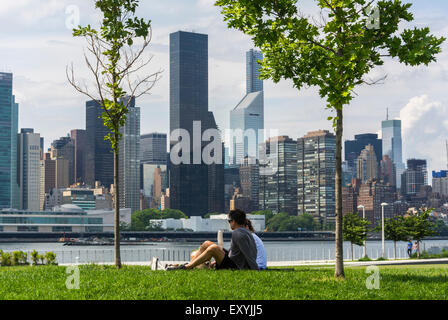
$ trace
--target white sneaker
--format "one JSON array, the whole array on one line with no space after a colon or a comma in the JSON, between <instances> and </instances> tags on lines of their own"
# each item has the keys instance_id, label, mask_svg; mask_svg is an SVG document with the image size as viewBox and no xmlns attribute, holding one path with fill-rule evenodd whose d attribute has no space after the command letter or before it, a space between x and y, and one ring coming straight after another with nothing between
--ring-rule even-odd
<instances>
[{"instance_id":1,"label":"white sneaker","mask_svg":"<svg viewBox=\"0 0 448 320\"><path fill-rule=\"evenodd\" d=\"M159 263L159 258L157 257L153 257L152 259L151 266L151 270L157 270L159 269L160 261Z\"/></svg>"}]
</instances>

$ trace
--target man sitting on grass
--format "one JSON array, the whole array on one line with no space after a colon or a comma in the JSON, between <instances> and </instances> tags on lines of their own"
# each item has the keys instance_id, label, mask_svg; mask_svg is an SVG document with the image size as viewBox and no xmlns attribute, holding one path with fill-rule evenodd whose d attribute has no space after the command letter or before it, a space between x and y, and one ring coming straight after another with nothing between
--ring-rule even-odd
<instances>
[{"instance_id":1,"label":"man sitting on grass","mask_svg":"<svg viewBox=\"0 0 448 320\"><path fill-rule=\"evenodd\" d=\"M254 270L258 270L258 266L256 261L257 255L257 247L251 232L245 228L246 220L246 215L244 211L237 209L229 212L228 217L229 217L228 221L232 230L233 229L230 250L228 251L210 241L207 241L202 244L198 252L190 263L174 267L166 268L169 270L192 269L208 261L212 258L214 258L216 262L216 269L237 269L241 270L245 269Z\"/></svg>"}]
</instances>

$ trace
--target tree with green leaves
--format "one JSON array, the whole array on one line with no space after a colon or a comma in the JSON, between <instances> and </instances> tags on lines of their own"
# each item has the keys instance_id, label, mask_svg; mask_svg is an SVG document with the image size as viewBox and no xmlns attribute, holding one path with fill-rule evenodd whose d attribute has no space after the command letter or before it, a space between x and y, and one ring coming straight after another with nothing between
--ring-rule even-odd
<instances>
[{"instance_id":1,"label":"tree with green leaves","mask_svg":"<svg viewBox=\"0 0 448 320\"><path fill-rule=\"evenodd\" d=\"M120 199L119 176L119 142L122 136L120 129L125 125L129 107L132 100L149 93L159 78L160 72L151 73L144 70L152 58L145 58L144 52L151 41L152 35L151 22L134 16L139 0L95 0L95 7L101 11L103 17L98 31L89 25L85 27L80 26L73 30L73 37L83 37L87 43L87 51L84 56L87 67L93 79L91 85L76 80L73 65L66 70L68 82L79 92L87 96L101 105L103 112L101 116L105 126L109 129L110 133L104 138L111 142L111 147L114 154L114 203L115 209L114 226L115 264L117 268L121 267L120 249L119 218Z\"/></svg>"},{"instance_id":2,"label":"tree with green leaves","mask_svg":"<svg viewBox=\"0 0 448 320\"><path fill-rule=\"evenodd\" d=\"M420 257L420 244L424 238L436 234L435 230L436 226L433 222L430 221L430 213L435 209L420 209L419 211L404 218L404 225L410 238L416 240L418 245L417 256Z\"/></svg>"},{"instance_id":3,"label":"tree with green leaves","mask_svg":"<svg viewBox=\"0 0 448 320\"><path fill-rule=\"evenodd\" d=\"M396 58L407 65L415 66L435 61L435 55L441 52L441 45L446 38L438 38L430 34L429 28L404 29L401 33L399 27L401 22L411 22L414 18L410 11L412 4L403 4L401 0L384 0L376 2L376 9L371 8L374 1L360 0L315 0L315 4L321 10L319 17L306 16L300 13L300 0L217 0L216 5L222 8L222 13L230 28L238 29L251 37L255 46L261 49L264 58L260 63L262 67L261 79L271 79L276 83L283 79L291 79L297 89L314 86L318 87L320 96L328 101L325 107L336 114L328 119L332 121L336 134L336 183L335 194L336 200L335 227L336 256L335 277L345 277L343 265L342 212L342 148L343 126L343 108L351 102L355 94L354 90L361 85L378 83L385 79L369 80L368 75L375 67L383 65L386 57Z\"/></svg>"},{"instance_id":4,"label":"tree with green leaves","mask_svg":"<svg viewBox=\"0 0 448 320\"><path fill-rule=\"evenodd\" d=\"M384 229L385 239L394 241L394 258L397 259L396 243L400 241L408 241L410 237L408 230L406 227L404 219L401 215L397 217L385 219L384 224Z\"/></svg>"},{"instance_id":5,"label":"tree with green leaves","mask_svg":"<svg viewBox=\"0 0 448 320\"><path fill-rule=\"evenodd\" d=\"M350 241L351 245L351 255L352 261L354 258L353 245L355 244L359 246L363 246L366 240L367 236L368 228L367 228L370 223L367 219L361 217L356 213L349 213L344 216L342 229L343 233L343 240Z\"/></svg>"}]
</instances>

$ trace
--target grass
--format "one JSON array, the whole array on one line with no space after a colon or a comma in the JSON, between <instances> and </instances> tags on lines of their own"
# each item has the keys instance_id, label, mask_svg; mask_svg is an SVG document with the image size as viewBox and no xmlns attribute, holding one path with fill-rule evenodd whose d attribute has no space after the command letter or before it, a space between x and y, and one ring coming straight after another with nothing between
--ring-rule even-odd
<instances>
[{"instance_id":1,"label":"grass","mask_svg":"<svg viewBox=\"0 0 448 320\"><path fill-rule=\"evenodd\" d=\"M68 275L65 267L52 266L0 267L0 300L17 299L43 300L48 299L128 299L167 300L261 300L350 299L358 300L377 299L448 299L448 267L441 265L409 266L385 266L379 267L381 277L379 290L367 290L365 281L371 274L366 272L366 267L346 267L346 280L338 280L333 277L334 268L298 267L293 271L266 271L262 272L250 271L213 271L207 270L181 271L151 271L148 267L134 266L124 266L120 271L111 266L86 265L80 267L80 290L67 290L65 283Z\"/></svg>"}]
</instances>

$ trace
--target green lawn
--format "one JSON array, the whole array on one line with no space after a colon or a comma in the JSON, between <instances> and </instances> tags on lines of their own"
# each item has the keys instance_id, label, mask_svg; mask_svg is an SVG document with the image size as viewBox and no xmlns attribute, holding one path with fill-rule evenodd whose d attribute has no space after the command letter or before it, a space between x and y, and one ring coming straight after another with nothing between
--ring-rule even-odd
<instances>
[{"instance_id":1,"label":"green lawn","mask_svg":"<svg viewBox=\"0 0 448 320\"><path fill-rule=\"evenodd\" d=\"M162 299L191 300L271 300L280 299L291 300L316 299L448 299L448 269L446 265L404 266L385 266L379 268L381 277L379 290L367 290L366 285L367 274L365 267L346 267L346 281L336 280L333 276L334 268L320 267L299 267L292 271L267 271L263 272L245 271L215 271L205 270L183 271L151 271L148 267L128 266L118 270L110 266L89 266L80 266L80 290L68 290L65 285L67 277L66 268L56 266L0 267L0 300L7 299L145 299L155 300Z\"/></svg>"}]
</instances>

